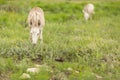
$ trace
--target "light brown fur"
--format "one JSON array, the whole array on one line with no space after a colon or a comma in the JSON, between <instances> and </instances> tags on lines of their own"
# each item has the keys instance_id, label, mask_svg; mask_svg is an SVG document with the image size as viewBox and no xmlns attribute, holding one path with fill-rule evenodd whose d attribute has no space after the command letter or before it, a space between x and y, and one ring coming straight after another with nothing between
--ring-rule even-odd
<instances>
[{"instance_id":1,"label":"light brown fur","mask_svg":"<svg viewBox=\"0 0 120 80\"><path fill-rule=\"evenodd\" d=\"M44 11L40 8L39 7L35 7L31 9L28 16L28 21L27 19L28 23L28 25L31 27L30 30L31 28L30 33L30 37L32 41L33 44L36 44L39 36L42 42L43 41L42 32L43 32L43 28L45 25Z\"/></svg>"},{"instance_id":2,"label":"light brown fur","mask_svg":"<svg viewBox=\"0 0 120 80\"><path fill-rule=\"evenodd\" d=\"M94 5L92 4L89 4L85 5L85 6L83 10L84 16L87 21L89 18L92 19L92 15L94 14Z\"/></svg>"}]
</instances>

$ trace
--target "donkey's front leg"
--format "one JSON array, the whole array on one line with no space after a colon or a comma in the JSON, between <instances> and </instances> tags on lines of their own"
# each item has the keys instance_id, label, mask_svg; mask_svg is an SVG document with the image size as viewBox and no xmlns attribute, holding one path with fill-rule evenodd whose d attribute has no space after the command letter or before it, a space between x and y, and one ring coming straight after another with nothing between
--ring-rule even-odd
<instances>
[{"instance_id":1,"label":"donkey's front leg","mask_svg":"<svg viewBox=\"0 0 120 80\"><path fill-rule=\"evenodd\" d=\"M41 28L40 31L40 41L41 45L43 42L43 38L42 34L43 32L43 28Z\"/></svg>"}]
</instances>

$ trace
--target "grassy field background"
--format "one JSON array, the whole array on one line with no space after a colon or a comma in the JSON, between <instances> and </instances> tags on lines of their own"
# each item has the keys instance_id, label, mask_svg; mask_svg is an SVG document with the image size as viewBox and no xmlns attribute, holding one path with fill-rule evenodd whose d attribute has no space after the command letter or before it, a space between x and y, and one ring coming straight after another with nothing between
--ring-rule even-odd
<instances>
[{"instance_id":1,"label":"grassy field background","mask_svg":"<svg viewBox=\"0 0 120 80\"><path fill-rule=\"evenodd\" d=\"M0 80L22 80L18 77L20 77L22 73L26 72L26 68L32 67L36 64L44 65L45 63L49 68L49 70L53 70L53 72L46 71L45 69L41 69L39 73L35 75L31 74L31 80L48 80L54 76L60 79L55 80L61 80L60 77L66 78L62 80L120 80L120 1L118 0L61 0L23 0L0 0ZM41 7L45 13L46 24L43 33L44 41L43 45L40 45L40 41L38 41L38 45L34 46L30 43L29 36L29 28L26 22L27 17L30 9L35 6ZM95 6L95 14L92 20L86 22L83 17L82 9L86 3L93 3ZM58 62L54 59L62 59L64 62ZM71 71L67 71L68 68L74 69ZM58 75L62 73L64 75Z\"/></svg>"}]
</instances>

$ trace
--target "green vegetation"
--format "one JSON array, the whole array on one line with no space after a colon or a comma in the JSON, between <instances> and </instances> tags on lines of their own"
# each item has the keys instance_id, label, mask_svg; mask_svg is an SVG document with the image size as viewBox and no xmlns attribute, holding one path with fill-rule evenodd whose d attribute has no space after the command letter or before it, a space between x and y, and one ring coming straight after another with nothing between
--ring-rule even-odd
<instances>
[{"instance_id":1,"label":"green vegetation","mask_svg":"<svg viewBox=\"0 0 120 80\"><path fill-rule=\"evenodd\" d=\"M43 69L40 73L35 75L31 74L31 80L46 80L50 79L54 75L63 72L67 76L68 80L120 80L120 0L95 0L96 1L90 0L62 0L24 0L26 1L18 0L20 1L14 0L0 0L0 80L22 80L18 77L20 77L22 73L26 72L26 69L30 67L34 67L35 64L46 64L55 71L51 73ZM40 45L38 40L38 45L34 46L30 43L29 36L29 28L26 22L27 16L30 9L35 6L42 7L45 12L46 25L43 33L44 44ZM85 4L92 3L95 5L95 14L93 19L87 22L84 20L82 10ZM58 58L57 59L61 58L64 62L58 62L54 59ZM71 68L75 71L68 72L66 68ZM98 79L100 75L102 78Z\"/></svg>"}]
</instances>

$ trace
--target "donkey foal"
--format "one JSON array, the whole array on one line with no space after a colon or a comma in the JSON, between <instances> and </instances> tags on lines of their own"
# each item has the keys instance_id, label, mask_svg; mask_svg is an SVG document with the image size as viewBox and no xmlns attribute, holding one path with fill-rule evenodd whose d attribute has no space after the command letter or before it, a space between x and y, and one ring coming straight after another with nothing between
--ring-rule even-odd
<instances>
[{"instance_id":1,"label":"donkey foal","mask_svg":"<svg viewBox=\"0 0 120 80\"><path fill-rule=\"evenodd\" d=\"M40 39L42 44L43 40L42 33L43 32L43 28L45 24L44 12L41 8L37 7L35 7L31 9L28 16L28 23L30 27L30 38L32 42L32 44L36 44L38 39L39 37Z\"/></svg>"}]
</instances>

